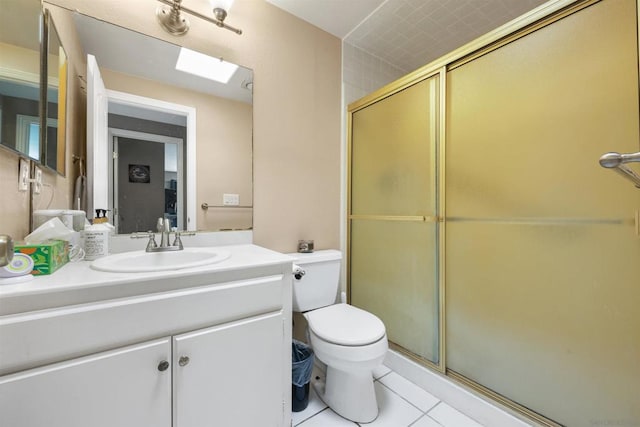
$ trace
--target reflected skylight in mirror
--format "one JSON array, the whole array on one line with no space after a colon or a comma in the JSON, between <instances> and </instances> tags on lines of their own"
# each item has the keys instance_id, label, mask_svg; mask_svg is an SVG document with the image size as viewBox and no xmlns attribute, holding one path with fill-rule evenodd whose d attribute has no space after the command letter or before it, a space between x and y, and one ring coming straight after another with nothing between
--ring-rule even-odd
<instances>
[{"instance_id":1,"label":"reflected skylight in mirror","mask_svg":"<svg viewBox=\"0 0 640 427\"><path fill-rule=\"evenodd\" d=\"M135 76L199 92L252 104L252 91L246 89L246 82L253 82L253 70L240 66L226 85L222 83L185 72L176 70L176 63L181 50L181 46L156 39L152 37L77 13L73 13L74 19L81 44L85 54L90 53L96 57L100 67L126 74Z\"/></svg>"},{"instance_id":2,"label":"reflected skylight in mirror","mask_svg":"<svg viewBox=\"0 0 640 427\"><path fill-rule=\"evenodd\" d=\"M211 80L226 84L236 72L239 67L235 64L230 63L221 59L212 57L208 55L182 47L179 54L176 64L176 70L184 72Z\"/></svg>"}]
</instances>

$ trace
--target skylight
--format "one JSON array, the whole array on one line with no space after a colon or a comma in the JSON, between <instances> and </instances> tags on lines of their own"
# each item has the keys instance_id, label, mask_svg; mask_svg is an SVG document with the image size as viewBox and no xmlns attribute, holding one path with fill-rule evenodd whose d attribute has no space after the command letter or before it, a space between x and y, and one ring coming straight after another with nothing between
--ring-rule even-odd
<instances>
[{"instance_id":1,"label":"skylight","mask_svg":"<svg viewBox=\"0 0 640 427\"><path fill-rule=\"evenodd\" d=\"M175 67L178 70L211 80L226 84L231 78L237 69L237 65L227 62L217 58L182 47Z\"/></svg>"}]
</instances>

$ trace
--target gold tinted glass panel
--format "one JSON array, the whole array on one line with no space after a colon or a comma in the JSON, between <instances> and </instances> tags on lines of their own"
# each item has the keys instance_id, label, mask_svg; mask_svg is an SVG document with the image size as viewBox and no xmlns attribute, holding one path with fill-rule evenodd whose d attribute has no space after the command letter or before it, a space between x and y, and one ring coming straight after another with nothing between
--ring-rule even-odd
<instances>
[{"instance_id":1,"label":"gold tinted glass panel","mask_svg":"<svg viewBox=\"0 0 640 427\"><path fill-rule=\"evenodd\" d=\"M437 93L437 77L433 77L386 98L353 114L352 119L351 198L351 213L357 215L430 215L434 210L435 196L429 193L434 183L433 167L431 163L434 158L432 151L436 145L429 144L435 137L435 97Z\"/></svg>"},{"instance_id":2,"label":"gold tinted glass panel","mask_svg":"<svg viewBox=\"0 0 640 427\"><path fill-rule=\"evenodd\" d=\"M385 324L389 340L413 353L433 362L438 363L438 296L435 245L437 224L421 222L353 220L351 227L351 303L377 315Z\"/></svg>"},{"instance_id":3,"label":"gold tinted glass panel","mask_svg":"<svg viewBox=\"0 0 640 427\"><path fill-rule=\"evenodd\" d=\"M421 357L436 363L439 358L438 329L437 236L437 222L433 222L436 212L436 154L438 119L438 76L434 76L388 97L352 114L350 219L350 302L377 315L385 324L390 341Z\"/></svg>"},{"instance_id":4,"label":"gold tinted glass panel","mask_svg":"<svg viewBox=\"0 0 640 427\"><path fill-rule=\"evenodd\" d=\"M620 178L597 164L599 157L607 151L634 152L638 149L637 59L634 0L605 0L448 73L447 150L447 215L502 216L556 216L605 218L617 214L618 194L607 189L616 188Z\"/></svg>"},{"instance_id":5,"label":"gold tinted glass panel","mask_svg":"<svg viewBox=\"0 0 640 427\"><path fill-rule=\"evenodd\" d=\"M640 299L640 238L636 236L632 225L580 224L541 225L469 223L447 224L447 366L488 388L567 426L603 425L624 420L628 423L640 420L640 408L637 391L640 377L640 317L638 306Z\"/></svg>"},{"instance_id":6,"label":"gold tinted glass panel","mask_svg":"<svg viewBox=\"0 0 640 427\"><path fill-rule=\"evenodd\" d=\"M532 410L567 426L634 425L640 422L640 401L635 390L640 382L640 241L633 218L640 205L640 190L616 174L599 166L598 159L605 151L634 152L639 150L636 15L635 0L604 0L447 73L446 222L446 322L447 367Z\"/></svg>"}]
</instances>

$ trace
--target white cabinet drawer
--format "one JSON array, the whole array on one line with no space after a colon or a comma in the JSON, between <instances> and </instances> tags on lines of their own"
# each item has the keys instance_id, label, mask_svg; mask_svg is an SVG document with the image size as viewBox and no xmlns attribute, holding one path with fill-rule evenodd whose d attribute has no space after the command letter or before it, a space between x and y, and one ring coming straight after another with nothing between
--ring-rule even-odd
<instances>
[{"instance_id":1,"label":"white cabinet drawer","mask_svg":"<svg viewBox=\"0 0 640 427\"><path fill-rule=\"evenodd\" d=\"M275 311L282 309L284 291L282 274L266 277L165 292L138 297L125 298L5 316L0 317L0 375L64 360L164 336L181 333L203 327Z\"/></svg>"}]
</instances>

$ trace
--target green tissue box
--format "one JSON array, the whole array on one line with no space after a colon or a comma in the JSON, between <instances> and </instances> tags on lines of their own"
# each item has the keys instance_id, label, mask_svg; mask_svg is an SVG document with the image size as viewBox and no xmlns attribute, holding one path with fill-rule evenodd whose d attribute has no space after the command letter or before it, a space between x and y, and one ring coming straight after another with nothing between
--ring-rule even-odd
<instances>
[{"instance_id":1,"label":"green tissue box","mask_svg":"<svg viewBox=\"0 0 640 427\"><path fill-rule=\"evenodd\" d=\"M14 247L15 252L29 255L34 260L34 268L31 274L36 275L44 275L51 274L57 270L69 261L69 247L68 242L60 240L50 240L45 242L37 244L29 244L22 242L16 243Z\"/></svg>"}]
</instances>

